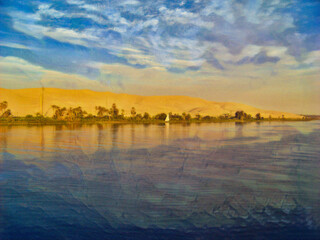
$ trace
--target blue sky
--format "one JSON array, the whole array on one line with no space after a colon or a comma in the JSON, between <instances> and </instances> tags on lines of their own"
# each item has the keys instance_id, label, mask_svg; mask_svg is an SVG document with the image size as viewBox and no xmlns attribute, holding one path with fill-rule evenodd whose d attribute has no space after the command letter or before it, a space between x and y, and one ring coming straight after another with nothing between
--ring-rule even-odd
<instances>
[{"instance_id":1,"label":"blue sky","mask_svg":"<svg viewBox=\"0 0 320 240\"><path fill-rule=\"evenodd\" d=\"M260 107L298 112L320 113L318 104L320 97L319 69L320 47L320 1L310 1L252 0L222 1L186 0L182 1L130 0L75 0L55 1L33 0L26 1L7 0L0 2L1 23L0 28L0 49L1 87L13 88L34 87L44 85L48 87L83 88L147 95L187 95L205 98L210 100L242 102Z\"/></svg>"}]
</instances>

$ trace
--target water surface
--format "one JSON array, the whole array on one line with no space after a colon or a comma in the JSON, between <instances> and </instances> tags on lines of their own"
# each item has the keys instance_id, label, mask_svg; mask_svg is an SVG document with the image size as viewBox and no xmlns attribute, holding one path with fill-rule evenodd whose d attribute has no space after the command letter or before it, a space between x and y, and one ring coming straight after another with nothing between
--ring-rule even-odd
<instances>
[{"instance_id":1,"label":"water surface","mask_svg":"<svg viewBox=\"0 0 320 240\"><path fill-rule=\"evenodd\" d=\"M0 239L316 239L320 237L320 121L306 122L218 123L184 124L115 124L93 125L43 126L0 126L1 153L0 158Z\"/></svg>"}]
</instances>

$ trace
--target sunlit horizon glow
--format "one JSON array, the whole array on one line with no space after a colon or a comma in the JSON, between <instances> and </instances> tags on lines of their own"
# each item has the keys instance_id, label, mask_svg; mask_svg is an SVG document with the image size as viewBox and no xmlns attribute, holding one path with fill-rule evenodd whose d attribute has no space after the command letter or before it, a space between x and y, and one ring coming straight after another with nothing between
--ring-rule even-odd
<instances>
[{"instance_id":1,"label":"sunlit horizon glow","mask_svg":"<svg viewBox=\"0 0 320 240\"><path fill-rule=\"evenodd\" d=\"M186 95L214 101L244 103L261 108L307 114L320 114L320 2L315 0L302 1L260 0L219 1L186 0L182 1L162 0L71 0L59 1L39 0L21 1L7 0L0 3L0 87L9 88L51 87L73 89L86 89L143 95Z\"/></svg>"}]
</instances>

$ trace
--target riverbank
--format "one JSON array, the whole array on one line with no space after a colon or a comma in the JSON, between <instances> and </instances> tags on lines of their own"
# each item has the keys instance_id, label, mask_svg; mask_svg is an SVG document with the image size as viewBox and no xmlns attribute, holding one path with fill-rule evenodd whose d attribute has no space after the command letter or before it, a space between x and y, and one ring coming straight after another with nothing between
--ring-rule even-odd
<instances>
[{"instance_id":1,"label":"riverbank","mask_svg":"<svg viewBox=\"0 0 320 240\"><path fill-rule=\"evenodd\" d=\"M163 120L151 119L147 120L123 119L98 119L100 118L89 119L83 118L85 119L67 120L59 120L51 118L36 117L32 118L20 117L13 117L11 118L6 118L0 119L0 126L17 125L61 125L84 124L163 124L168 123L172 124L176 124L205 123L219 123L232 122L239 123L262 122L271 122L277 121L281 122L290 121L290 122L295 121L310 121L314 119L310 119L307 118L303 119L259 119L261 120L253 119L248 119L240 120L235 118L229 119L221 119L217 118L208 120L201 119L179 120L172 120L168 122Z\"/></svg>"}]
</instances>

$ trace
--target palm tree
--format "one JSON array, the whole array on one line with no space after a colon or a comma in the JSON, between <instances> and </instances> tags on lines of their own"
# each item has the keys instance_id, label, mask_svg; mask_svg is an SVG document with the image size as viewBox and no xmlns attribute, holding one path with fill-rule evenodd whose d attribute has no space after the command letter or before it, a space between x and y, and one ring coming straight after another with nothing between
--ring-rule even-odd
<instances>
[{"instance_id":1,"label":"palm tree","mask_svg":"<svg viewBox=\"0 0 320 240\"><path fill-rule=\"evenodd\" d=\"M82 109L80 106L75 108L70 107L69 109L66 109L67 113L66 114L66 118L70 121L72 121L78 119L82 119L87 113L86 111L82 110Z\"/></svg>"},{"instance_id":2,"label":"palm tree","mask_svg":"<svg viewBox=\"0 0 320 240\"><path fill-rule=\"evenodd\" d=\"M73 119L74 121L75 117L74 112L72 107L68 108L70 109L67 109L66 117L67 119L72 121Z\"/></svg>"},{"instance_id":3,"label":"palm tree","mask_svg":"<svg viewBox=\"0 0 320 240\"><path fill-rule=\"evenodd\" d=\"M0 103L0 111L2 112L6 110L8 106L8 102L6 101L4 101Z\"/></svg>"},{"instance_id":4,"label":"palm tree","mask_svg":"<svg viewBox=\"0 0 320 240\"><path fill-rule=\"evenodd\" d=\"M2 117L6 118L12 115L11 110L9 109L5 111L1 116Z\"/></svg>"},{"instance_id":5,"label":"palm tree","mask_svg":"<svg viewBox=\"0 0 320 240\"><path fill-rule=\"evenodd\" d=\"M114 102L110 110L110 115L111 113L112 118L116 119L117 118L119 113L119 109L117 108L115 103Z\"/></svg>"},{"instance_id":6,"label":"palm tree","mask_svg":"<svg viewBox=\"0 0 320 240\"><path fill-rule=\"evenodd\" d=\"M52 110L54 111L53 118L56 119L58 118L58 112L60 108L59 106L55 105L51 105Z\"/></svg>"},{"instance_id":7,"label":"palm tree","mask_svg":"<svg viewBox=\"0 0 320 240\"><path fill-rule=\"evenodd\" d=\"M109 113L109 110L104 107L100 106L96 106L95 108L97 112L97 116L99 117L103 117L104 115Z\"/></svg>"},{"instance_id":8,"label":"palm tree","mask_svg":"<svg viewBox=\"0 0 320 240\"><path fill-rule=\"evenodd\" d=\"M75 117L75 118L79 118L81 115L82 110L81 107L78 107L73 109L73 113Z\"/></svg>"},{"instance_id":9,"label":"palm tree","mask_svg":"<svg viewBox=\"0 0 320 240\"><path fill-rule=\"evenodd\" d=\"M59 115L58 117L62 119L64 115L67 110L64 106L63 108L59 109L59 113L58 111Z\"/></svg>"},{"instance_id":10,"label":"palm tree","mask_svg":"<svg viewBox=\"0 0 320 240\"><path fill-rule=\"evenodd\" d=\"M60 107L56 105L55 105L51 105L51 108L54 110L56 110Z\"/></svg>"},{"instance_id":11,"label":"palm tree","mask_svg":"<svg viewBox=\"0 0 320 240\"><path fill-rule=\"evenodd\" d=\"M60 107L56 105L52 105L51 107L54 111L53 119L54 117L54 119L58 119L58 120L62 119L67 109L65 107L61 108Z\"/></svg>"},{"instance_id":12,"label":"palm tree","mask_svg":"<svg viewBox=\"0 0 320 240\"><path fill-rule=\"evenodd\" d=\"M79 105L79 107L73 109L73 111L75 118L80 118L80 119L84 117L85 114L86 116L87 112L83 110L82 109Z\"/></svg>"}]
</instances>

